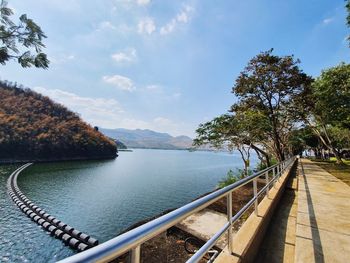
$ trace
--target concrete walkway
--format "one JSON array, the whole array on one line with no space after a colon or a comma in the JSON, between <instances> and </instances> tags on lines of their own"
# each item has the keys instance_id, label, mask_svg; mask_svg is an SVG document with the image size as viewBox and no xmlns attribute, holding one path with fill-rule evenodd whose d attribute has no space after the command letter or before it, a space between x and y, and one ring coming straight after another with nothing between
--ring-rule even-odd
<instances>
[{"instance_id":1,"label":"concrete walkway","mask_svg":"<svg viewBox=\"0 0 350 263\"><path fill-rule=\"evenodd\" d=\"M254 262L257 263L294 263L296 232L297 201L297 187L298 179L294 170L287 182L286 188L268 227Z\"/></svg>"},{"instance_id":2,"label":"concrete walkway","mask_svg":"<svg viewBox=\"0 0 350 263\"><path fill-rule=\"evenodd\" d=\"M315 164L308 160L302 159L299 165L299 178L297 216L295 254L295 263L314 262L320 263L327 262L350 262L350 187Z\"/></svg>"}]
</instances>

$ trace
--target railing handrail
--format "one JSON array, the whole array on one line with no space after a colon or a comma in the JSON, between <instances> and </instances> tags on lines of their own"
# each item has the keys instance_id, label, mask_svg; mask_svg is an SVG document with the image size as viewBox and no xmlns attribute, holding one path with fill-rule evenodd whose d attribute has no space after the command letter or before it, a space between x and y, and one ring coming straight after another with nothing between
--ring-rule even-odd
<instances>
[{"instance_id":1,"label":"railing handrail","mask_svg":"<svg viewBox=\"0 0 350 263\"><path fill-rule=\"evenodd\" d=\"M139 259L140 256L140 245L170 228L189 216L201 210L220 199L226 196L241 187L253 181L267 172L273 171L275 176L274 168L279 167L276 175L259 193L259 194L273 182L282 171L294 161L295 157L292 158L274 165L244 178L234 183L191 202L164 215L142 225L105 242L97 246L85 251L64 259L59 262L61 263L84 262L107 262L131 250L135 253ZM206 253L215 243L227 229L227 223L225 226L204 245L188 262L197 262L200 254ZM237 220L243 212L247 210L255 200L256 204L258 195L249 201L250 205L248 207L244 206L229 222L229 226L233 223L232 219ZM134 261L140 261L138 259Z\"/></svg>"}]
</instances>

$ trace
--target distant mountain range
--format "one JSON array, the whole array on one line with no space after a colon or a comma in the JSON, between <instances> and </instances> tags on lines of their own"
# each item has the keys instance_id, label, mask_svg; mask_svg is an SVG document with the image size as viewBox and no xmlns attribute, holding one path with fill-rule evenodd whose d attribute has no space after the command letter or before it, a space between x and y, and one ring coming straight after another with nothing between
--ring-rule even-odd
<instances>
[{"instance_id":1,"label":"distant mountain range","mask_svg":"<svg viewBox=\"0 0 350 263\"><path fill-rule=\"evenodd\" d=\"M116 129L111 129L99 128L99 131L105 135L118 141L118 140L125 144L129 148L142 148L165 149L187 149L192 148L192 139L187 136L178 136L174 137L166 133L161 133L146 129L140 129L132 130L120 128Z\"/></svg>"}]
</instances>

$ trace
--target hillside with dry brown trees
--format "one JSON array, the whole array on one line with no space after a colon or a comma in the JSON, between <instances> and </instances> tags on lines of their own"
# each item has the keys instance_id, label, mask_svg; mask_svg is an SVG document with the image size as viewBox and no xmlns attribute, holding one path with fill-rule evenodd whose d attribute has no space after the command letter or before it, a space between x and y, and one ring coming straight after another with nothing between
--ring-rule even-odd
<instances>
[{"instance_id":1,"label":"hillside with dry brown trees","mask_svg":"<svg viewBox=\"0 0 350 263\"><path fill-rule=\"evenodd\" d=\"M116 156L116 147L115 143L86 123L81 120L79 116L62 105L54 102L49 98L31 90L6 81L0 81L0 159L5 160L48 160L96 158L110 158Z\"/></svg>"}]
</instances>

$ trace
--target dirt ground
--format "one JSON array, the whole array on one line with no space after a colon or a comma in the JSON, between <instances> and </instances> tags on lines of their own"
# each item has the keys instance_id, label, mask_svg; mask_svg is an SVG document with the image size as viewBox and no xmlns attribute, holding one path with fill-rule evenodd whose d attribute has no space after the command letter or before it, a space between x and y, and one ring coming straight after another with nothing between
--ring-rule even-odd
<instances>
[{"instance_id":1,"label":"dirt ground","mask_svg":"<svg viewBox=\"0 0 350 263\"><path fill-rule=\"evenodd\" d=\"M189 259L192 255L185 250L185 240L193 236L175 227L171 227L166 233L163 233L152 239L144 243L141 247L141 262L150 263L157 263L184 262ZM233 214L236 214L253 196L253 191L252 182L234 191L232 196L233 204ZM223 198L207 207L210 209L226 214L226 198ZM191 251L198 249L204 244L204 242L195 238L188 242L190 252ZM233 227L237 230L248 217L253 210L252 206ZM125 254L112 262L126 263L130 262L129 255ZM129 228L125 232L162 215L157 216L152 218L138 223ZM202 263L207 262L211 255L208 255L200 261ZM264 186L263 183L258 183L258 190ZM221 250L216 247L213 248L219 251ZM162 214L165 214L171 211L167 211Z\"/></svg>"},{"instance_id":2,"label":"dirt ground","mask_svg":"<svg viewBox=\"0 0 350 263\"><path fill-rule=\"evenodd\" d=\"M233 210L232 214L235 215L252 197L253 199L253 185L254 184L250 183L236 190L232 193L232 206ZM222 213L227 214L227 198L225 197L210 205L208 208ZM234 225L234 229L239 229L239 228L249 216L253 211L253 207L251 207ZM264 184L258 182L258 192L262 187L263 189ZM262 198L258 199L261 200Z\"/></svg>"}]
</instances>

